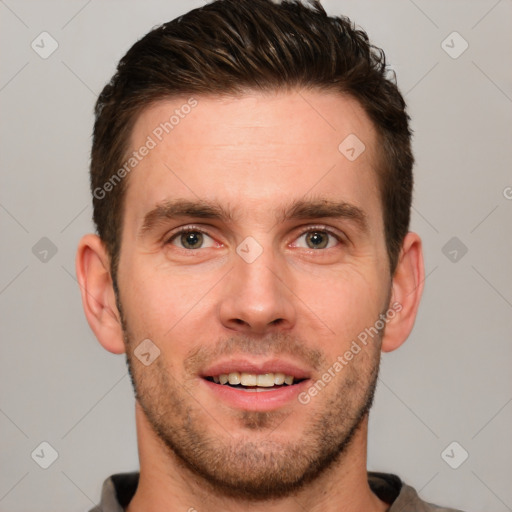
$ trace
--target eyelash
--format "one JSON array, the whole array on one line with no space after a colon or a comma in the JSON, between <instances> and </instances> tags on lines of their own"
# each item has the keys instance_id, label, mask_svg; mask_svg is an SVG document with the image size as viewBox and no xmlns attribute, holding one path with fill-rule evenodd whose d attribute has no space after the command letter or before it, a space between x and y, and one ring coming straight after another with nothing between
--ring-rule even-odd
<instances>
[{"instance_id":1,"label":"eyelash","mask_svg":"<svg viewBox=\"0 0 512 512\"><path fill-rule=\"evenodd\" d=\"M165 241L165 245L171 244L177 237L185 233L192 233L197 232L209 236L213 238L209 233L198 227L192 225L179 228L176 232L172 233ZM345 241L340 235L324 226L312 226L299 234L296 239L301 237L306 234L311 232L318 231L325 233L335 238L340 244L344 244ZM199 249L192 249L178 248L185 251L190 252L196 251ZM318 251L318 249L309 249L312 251Z\"/></svg>"}]
</instances>

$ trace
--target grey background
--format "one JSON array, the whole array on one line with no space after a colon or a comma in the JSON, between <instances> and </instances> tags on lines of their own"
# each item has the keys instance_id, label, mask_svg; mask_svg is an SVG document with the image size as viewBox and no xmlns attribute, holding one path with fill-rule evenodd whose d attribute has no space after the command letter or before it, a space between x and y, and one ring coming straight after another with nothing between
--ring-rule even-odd
<instances>
[{"instance_id":1,"label":"grey background","mask_svg":"<svg viewBox=\"0 0 512 512\"><path fill-rule=\"evenodd\" d=\"M323 2L330 13L346 14L367 30L374 43L385 49L407 100L415 132L416 182L412 227L424 240L427 278L423 301L413 334L402 348L383 357L380 382L370 424L369 469L395 472L419 490L423 499L472 511L512 511L512 387L510 382L512 315L511 224L512 212L512 90L512 0L467 1L328 1ZM131 44L154 26L200 5L202 1L42 1L0 0L0 141L0 216L2 239L0 275L1 336L0 413L0 511L85 511L98 501L101 483L111 473L138 469L132 392L123 357L104 352L90 331L84 317L74 270L75 249L81 235L92 230L90 200L87 175L94 100ZM48 59L41 58L30 46L46 30L60 45ZM469 453L469 458L455 470L440 455L454 440ZM470 46L456 59L446 53L441 43L456 30ZM46 470L37 465L52 455L48 448L37 448L45 440L58 452L58 459ZM462 48L462 40L451 37L444 44L456 52ZM461 461L461 448L456 447L447 460L454 464Z\"/></svg>"}]
</instances>

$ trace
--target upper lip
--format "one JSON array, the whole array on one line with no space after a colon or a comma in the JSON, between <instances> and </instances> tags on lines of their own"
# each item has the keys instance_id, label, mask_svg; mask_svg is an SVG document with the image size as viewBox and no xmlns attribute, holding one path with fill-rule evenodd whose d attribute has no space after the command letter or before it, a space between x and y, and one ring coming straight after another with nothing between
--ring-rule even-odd
<instances>
[{"instance_id":1,"label":"upper lip","mask_svg":"<svg viewBox=\"0 0 512 512\"><path fill-rule=\"evenodd\" d=\"M292 362L281 359L274 359L258 362L240 358L220 361L211 365L201 372L201 377L209 377L236 372L244 372L252 374L281 373L292 376L296 379L305 379L310 378L310 372L303 368Z\"/></svg>"}]
</instances>

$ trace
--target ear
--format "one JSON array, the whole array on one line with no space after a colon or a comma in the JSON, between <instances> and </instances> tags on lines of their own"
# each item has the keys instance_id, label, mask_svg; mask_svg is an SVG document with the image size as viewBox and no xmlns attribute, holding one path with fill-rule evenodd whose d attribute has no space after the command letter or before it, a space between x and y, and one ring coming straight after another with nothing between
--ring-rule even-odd
<instances>
[{"instance_id":1,"label":"ear","mask_svg":"<svg viewBox=\"0 0 512 512\"><path fill-rule=\"evenodd\" d=\"M415 233L409 232L404 239L398 263L392 281L392 292L388 311L394 310L396 314L386 325L381 347L383 352L389 352L398 348L409 336L413 328L423 290L424 280L424 267L421 238Z\"/></svg>"},{"instance_id":2,"label":"ear","mask_svg":"<svg viewBox=\"0 0 512 512\"><path fill-rule=\"evenodd\" d=\"M107 350L118 355L125 352L120 316L116 304L112 279L110 273L109 257L102 241L97 235L89 234L80 239L76 257L76 271L81 293L83 307L89 325L102 346Z\"/></svg>"}]
</instances>

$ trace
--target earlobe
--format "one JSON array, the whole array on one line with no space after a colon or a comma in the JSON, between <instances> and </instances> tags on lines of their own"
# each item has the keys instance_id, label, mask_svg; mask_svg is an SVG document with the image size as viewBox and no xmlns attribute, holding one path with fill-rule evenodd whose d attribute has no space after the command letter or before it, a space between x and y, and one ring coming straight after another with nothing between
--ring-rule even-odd
<instances>
[{"instance_id":1,"label":"earlobe","mask_svg":"<svg viewBox=\"0 0 512 512\"><path fill-rule=\"evenodd\" d=\"M382 342L382 352L390 352L399 347L406 340L413 328L419 306L424 284L424 267L421 238L415 233L409 232L404 239L400 256L392 281L392 293L389 308L395 310L395 314L386 326Z\"/></svg>"},{"instance_id":2,"label":"earlobe","mask_svg":"<svg viewBox=\"0 0 512 512\"><path fill-rule=\"evenodd\" d=\"M89 234L80 239L76 257L76 271L81 293L83 307L88 323L99 341L104 348L112 353L119 354L125 352L122 329L119 312L117 308L109 264L109 258L102 241L97 235Z\"/></svg>"}]
</instances>

